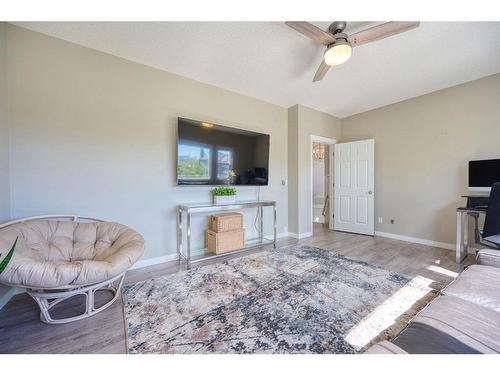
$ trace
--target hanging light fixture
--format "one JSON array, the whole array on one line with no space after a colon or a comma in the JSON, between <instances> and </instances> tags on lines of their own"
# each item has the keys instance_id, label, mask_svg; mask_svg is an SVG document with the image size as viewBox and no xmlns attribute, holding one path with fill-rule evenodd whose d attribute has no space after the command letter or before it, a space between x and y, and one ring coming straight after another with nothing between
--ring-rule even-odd
<instances>
[{"instance_id":1,"label":"hanging light fixture","mask_svg":"<svg viewBox=\"0 0 500 375\"><path fill-rule=\"evenodd\" d=\"M316 160L324 160L325 158L325 147L323 144L315 143L313 146L313 158Z\"/></svg>"}]
</instances>

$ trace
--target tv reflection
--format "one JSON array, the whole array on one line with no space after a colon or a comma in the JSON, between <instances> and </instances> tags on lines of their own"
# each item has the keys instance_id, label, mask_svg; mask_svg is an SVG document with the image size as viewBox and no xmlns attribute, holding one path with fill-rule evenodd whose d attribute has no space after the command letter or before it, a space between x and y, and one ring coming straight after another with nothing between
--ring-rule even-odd
<instances>
[{"instance_id":1,"label":"tv reflection","mask_svg":"<svg viewBox=\"0 0 500 375\"><path fill-rule=\"evenodd\" d=\"M268 185L268 177L269 135L192 120L178 118L178 127L177 170L177 180L179 185Z\"/></svg>"}]
</instances>

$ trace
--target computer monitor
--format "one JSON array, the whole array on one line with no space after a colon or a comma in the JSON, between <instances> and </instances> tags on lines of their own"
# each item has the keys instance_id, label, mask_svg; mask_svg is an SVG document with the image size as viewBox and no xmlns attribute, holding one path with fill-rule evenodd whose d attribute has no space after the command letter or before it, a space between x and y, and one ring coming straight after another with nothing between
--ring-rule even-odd
<instances>
[{"instance_id":1,"label":"computer monitor","mask_svg":"<svg viewBox=\"0 0 500 375\"><path fill-rule=\"evenodd\" d=\"M489 192L493 183L500 182L500 159L491 159L489 160L479 160L469 161L469 190L477 192Z\"/></svg>"}]
</instances>

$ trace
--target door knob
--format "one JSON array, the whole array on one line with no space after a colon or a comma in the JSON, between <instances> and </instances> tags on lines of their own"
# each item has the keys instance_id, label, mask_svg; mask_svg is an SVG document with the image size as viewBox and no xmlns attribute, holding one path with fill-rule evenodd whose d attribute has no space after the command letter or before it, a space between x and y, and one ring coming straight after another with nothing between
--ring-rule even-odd
<instances>
[{"instance_id":1,"label":"door knob","mask_svg":"<svg viewBox=\"0 0 500 375\"><path fill-rule=\"evenodd\" d=\"M373 193L372 189L371 191L370 189L368 192L369 195L372 195Z\"/></svg>"}]
</instances>

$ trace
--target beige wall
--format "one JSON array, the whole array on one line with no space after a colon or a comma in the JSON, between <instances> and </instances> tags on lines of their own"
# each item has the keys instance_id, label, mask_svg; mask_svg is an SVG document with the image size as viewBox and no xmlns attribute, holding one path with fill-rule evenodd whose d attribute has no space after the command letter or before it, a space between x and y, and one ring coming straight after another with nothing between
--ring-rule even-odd
<instances>
[{"instance_id":1,"label":"beige wall","mask_svg":"<svg viewBox=\"0 0 500 375\"><path fill-rule=\"evenodd\" d=\"M6 23L0 21L0 223L10 219L10 185L9 162L9 128L7 123L7 119L6 68Z\"/></svg>"},{"instance_id":2,"label":"beige wall","mask_svg":"<svg viewBox=\"0 0 500 375\"><path fill-rule=\"evenodd\" d=\"M455 243L455 208L465 203L459 196L467 192L467 161L474 159L500 158L500 74L492 76L419 97L350 117L342 119L342 141L348 141L375 138L375 217L382 216L385 223L376 225L375 230L447 243ZM395 223L390 225L390 219L394 219Z\"/></svg>"},{"instance_id":3,"label":"beige wall","mask_svg":"<svg viewBox=\"0 0 500 375\"><path fill-rule=\"evenodd\" d=\"M158 70L10 25L0 24L0 72L8 73L9 104L6 115L5 100L0 100L0 207L3 218L24 216L47 213L78 212L103 217L130 225L145 235L147 243L146 259L175 253L175 207L178 203L210 200L208 187L175 187L176 116L184 116L271 134L270 185L260 189L260 198L278 200L278 232L289 232L303 235L311 232L311 162L310 135L317 135L344 141L374 138L376 143L376 216L383 216L384 224L376 224L376 230L448 243L454 242L454 208L463 202L459 196L466 191L466 164L469 159L500 157L498 142L500 138L500 74L340 120L333 116L299 105L287 109ZM237 189L241 199L255 199L259 193L258 188L244 187ZM195 219L196 247L202 243L203 218ZM252 231L254 212L247 212L247 227ZM1 67L5 59L5 35L8 42L7 69ZM8 114L10 131L10 178L9 171L9 132L5 119ZM288 178L288 187L280 184Z\"/></svg>"},{"instance_id":4,"label":"beige wall","mask_svg":"<svg viewBox=\"0 0 500 375\"><path fill-rule=\"evenodd\" d=\"M341 136L341 120L331 115L323 113L301 105L297 105L289 109L289 176L294 178L290 181L289 198L289 209L291 214L289 216L289 231L300 235L304 235L312 232L312 220L311 203L312 199L311 180L311 135L315 135L339 140Z\"/></svg>"},{"instance_id":5,"label":"beige wall","mask_svg":"<svg viewBox=\"0 0 500 375\"><path fill-rule=\"evenodd\" d=\"M75 212L106 218L127 224L143 234L147 242L145 259L174 254L176 246L175 206L181 203L210 201L208 187L175 187L176 117L180 116L214 122L270 134L270 185L260 188L260 198L276 200L278 205L278 234L286 230L288 215L287 187L280 182L287 179L287 154L288 134L287 109L175 75L17 27L8 24L8 56L9 122L12 134L11 152L12 212L15 217L52 213ZM194 222L194 246L201 246L206 220L198 217ZM241 199L256 199L259 189L255 187L242 187L237 189ZM255 209L246 214L247 226L251 233ZM267 234L273 233L269 224Z\"/></svg>"}]
</instances>

